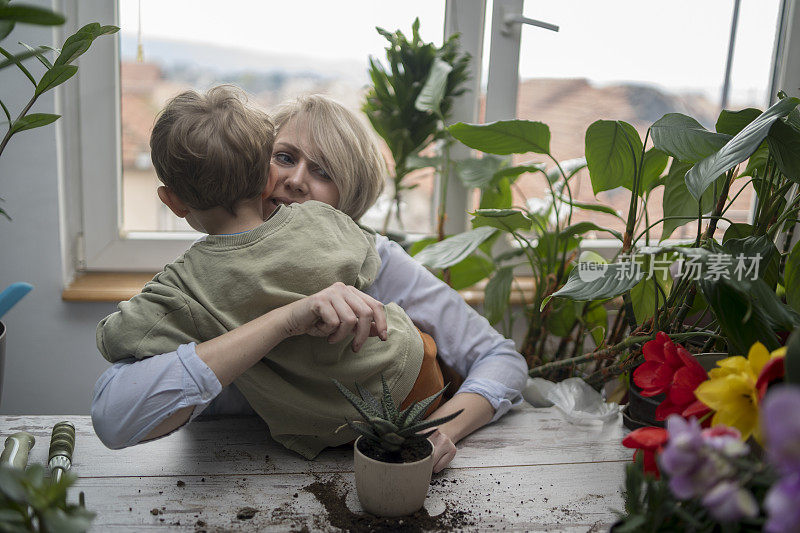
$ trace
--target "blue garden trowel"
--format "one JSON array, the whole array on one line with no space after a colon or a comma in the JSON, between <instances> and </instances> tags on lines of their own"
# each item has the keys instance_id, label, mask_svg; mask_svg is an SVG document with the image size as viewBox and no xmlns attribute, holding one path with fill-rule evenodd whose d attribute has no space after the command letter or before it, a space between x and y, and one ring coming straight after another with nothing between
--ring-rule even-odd
<instances>
[{"instance_id":1,"label":"blue garden trowel","mask_svg":"<svg viewBox=\"0 0 800 533\"><path fill-rule=\"evenodd\" d=\"M29 292L33 289L32 285L25 282L17 282L10 285L0 293L0 319L9 310L21 299Z\"/></svg>"}]
</instances>

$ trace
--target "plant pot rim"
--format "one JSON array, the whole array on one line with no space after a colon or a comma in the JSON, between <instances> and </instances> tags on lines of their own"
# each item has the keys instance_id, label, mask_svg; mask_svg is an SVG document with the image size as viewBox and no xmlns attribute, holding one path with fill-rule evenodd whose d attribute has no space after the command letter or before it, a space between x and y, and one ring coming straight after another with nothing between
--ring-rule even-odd
<instances>
[{"instance_id":1,"label":"plant pot rim","mask_svg":"<svg viewBox=\"0 0 800 533\"><path fill-rule=\"evenodd\" d=\"M374 463L378 465L390 465L407 466L418 465L431 459L434 449L433 443L428 439L424 439L427 441L431 451L424 457L416 461L411 462L395 463L377 460L370 457L361 452L358 448L358 444L364 436L360 435L355 441L353 445L354 449L354 452L368 462Z\"/></svg>"}]
</instances>

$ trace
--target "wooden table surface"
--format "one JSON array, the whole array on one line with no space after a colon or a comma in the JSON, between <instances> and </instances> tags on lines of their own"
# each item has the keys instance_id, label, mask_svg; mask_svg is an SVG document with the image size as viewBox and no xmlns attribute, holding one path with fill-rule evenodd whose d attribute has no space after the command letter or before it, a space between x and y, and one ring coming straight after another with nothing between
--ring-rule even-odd
<instances>
[{"instance_id":1,"label":"wooden table surface","mask_svg":"<svg viewBox=\"0 0 800 533\"><path fill-rule=\"evenodd\" d=\"M351 448L329 450L309 462L269 439L264 424L255 417L199 420L166 438L119 451L106 449L95 435L88 416L0 416L0 437L23 429L36 435L36 444L30 453L29 464L46 464L51 428L59 420L72 420L78 433L72 469L80 478L69 499L77 500L79 490L85 493L87 507L97 514L91 531L140 531L158 528L165 531L337 531L347 528L357 531L409 531L454 529L470 531L605 531L615 519L613 509L621 509L624 466L632 454L620 444L624 431L620 422L608 425L578 426L568 424L554 408L537 409L523 403L497 422L485 427L463 440L450 467L434 477L423 512L401 521L380 521L363 514L355 492Z\"/></svg>"}]
</instances>

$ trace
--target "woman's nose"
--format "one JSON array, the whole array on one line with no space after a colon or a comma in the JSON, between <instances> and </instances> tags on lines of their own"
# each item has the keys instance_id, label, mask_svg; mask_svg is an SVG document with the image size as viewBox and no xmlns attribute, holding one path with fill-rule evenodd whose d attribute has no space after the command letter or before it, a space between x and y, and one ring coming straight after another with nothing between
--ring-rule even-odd
<instances>
[{"instance_id":1,"label":"woman's nose","mask_svg":"<svg viewBox=\"0 0 800 533\"><path fill-rule=\"evenodd\" d=\"M308 190L307 180L305 174L301 168L295 168L285 180L284 185L293 191L305 194Z\"/></svg>"}]
</instances>

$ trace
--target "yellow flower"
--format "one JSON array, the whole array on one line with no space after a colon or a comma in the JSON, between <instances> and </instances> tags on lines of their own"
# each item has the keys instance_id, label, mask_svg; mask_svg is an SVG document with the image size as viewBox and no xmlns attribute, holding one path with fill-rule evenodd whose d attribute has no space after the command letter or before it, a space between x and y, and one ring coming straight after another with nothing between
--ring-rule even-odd
<instances>
[{"instance_id":1,"label":"yellow flower","mask_svg":"<svg viewBox=\"0 0 800 533\"><path fill-rule=\"evenodd\" d=\"M699 385L695 391L696 398L715 411L712 420L712 426L720 424L736 428L741 432L743 440L747 440L751 435L760 440L759 432L758 401L756 386L758 376L765 364L771 359L785 355L785 347L770 353L764 345L757 341L750 349L747 358L740 356L733 356L717 362L717 367L709 372L710 379Z\"/></svg>"}]
</instances>

